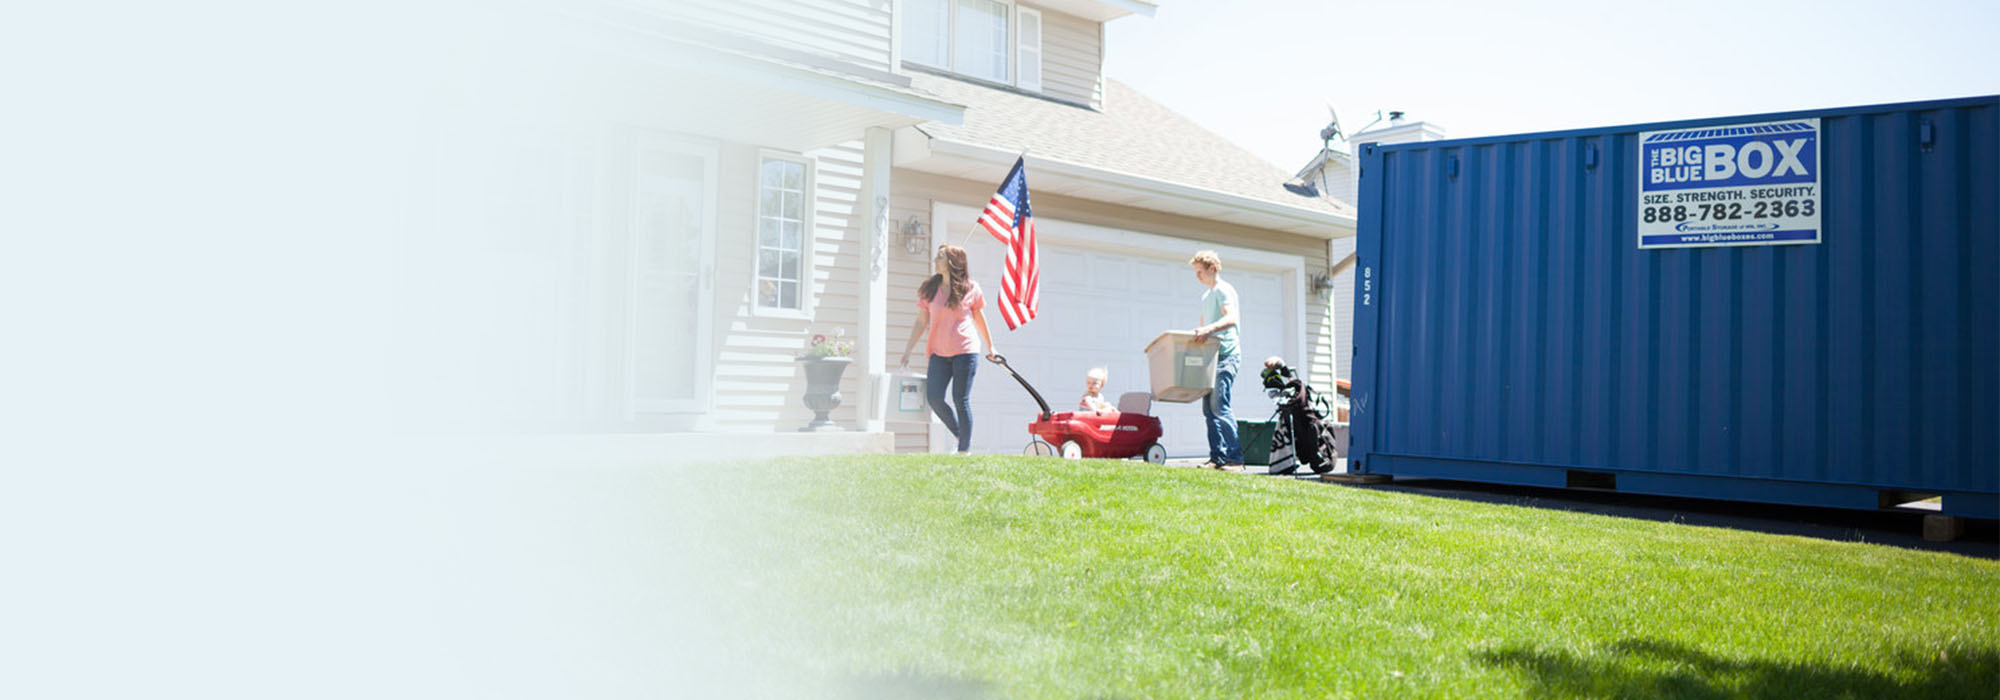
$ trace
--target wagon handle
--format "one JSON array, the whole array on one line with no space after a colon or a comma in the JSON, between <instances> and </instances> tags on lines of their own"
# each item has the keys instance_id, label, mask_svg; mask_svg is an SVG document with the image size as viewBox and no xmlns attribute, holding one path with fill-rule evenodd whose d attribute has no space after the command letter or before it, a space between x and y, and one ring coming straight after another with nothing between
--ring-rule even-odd
<instances>
[{"instance_id":1,"label":"wagon handle","mask_svg":"<svg viewBox=\"0 0 2000 700\"><path fill-rule=\"evenodd\" d=\"M1003 367L1031 396L1041 408L1040 420L1048 420L1052 419L1052 413L1048 405L1041 395L1020 375L1008 364L1004 356L995 354L990 356L993 362Z\"/></svg>"}]
</instances>

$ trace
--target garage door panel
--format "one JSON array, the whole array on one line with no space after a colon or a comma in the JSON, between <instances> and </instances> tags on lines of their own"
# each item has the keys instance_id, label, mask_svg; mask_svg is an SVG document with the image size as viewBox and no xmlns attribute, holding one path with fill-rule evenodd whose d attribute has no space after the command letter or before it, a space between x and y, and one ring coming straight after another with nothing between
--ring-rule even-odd
<instances>
[{"instance_id":1,"label":"garage door panel","mask_svg":"<svg viewBox=\"0 0 2000 700\"><path fill-rule=\"evenodd\" d=\"M1150 261L1140 261L1134 264L1130 289L1149 298L1168 298L1172 292L1170 288L1176 271L1173 265Z\"/></svg>"},{"instance_id":2,"label":"garage door panel","mask_svg":"<svg viewBox=\"0 0 2000 700\"><path fill-rule=\"evenodd\" d=\"M1089 287L1089 280L1081 272L1085 267L1085 260L1081 254L1073 252L1049 251L1045 249L1041 254L1041 285L1044 290L1082 291ZM1004 269L1004 261L995 271L996 275Z\"/></svg>"},{"instance_id":3,"label":"garage door panel","mask_svg":"<svg viewBox=\"0 0 2000 700\"><path fill-rule=\"evenodd\" d=\"M1269 420L1276 406L1263 391L1260 375L1264 358L1277 355L1296 365L1298 361L1285 343L1287 338L1283 324L1285 302L1281 277L1274 273L1233 275L1228 278L1237 288L1243 304L1241 338L1242 364L1232 395L1232 409L1239 420Z\"/></svg>"},{"instance_id":4,"label":"garage door panel","mask_svg":"<svg viewBox=\"0 0 2000 700\"><path fill-rule=\"evenodd\" d=\"M1015 454L1031 440L1026 426L1036 418L1039 410L1031 395L1002 368L988 363L975 381L973 402L976 419L974 429L974 451ZM1009 362L1020 375L1042 395L1053 412L1071 411L1081 391L1082 379L1089 366L1080 353L1036 350L1032 356L1016 362L1010 355Z\"/></svg>"},{"instance_id":5,"label":"garage door panel","mask_svg":"<svg viewBox=\"0 0 2000 700\"><path fill-rule=\"evenodd\" d=\"M1134 352L1143 352L1144 343L1148 342L1160 332L1166 330L1167 317L1157 312L1138 311L1126 318L1119 321L1126 331L1125 339L1119 349L1123 351Z\"/></svg>"},{"instance_id":6,"label":"garage door panel","mask_svg":"<svg viewBox=\"0 0 2000 700\"><path fill-rule=\"evenodd\" d=\"M1096 289L1121 294L1130 289L1131 262L1121 257L1098 254L1094 254L1088 257L1092 266L1090 276Z\"/></svg>"},{"instance_id":7,"label":"garage door panel","mask_svg":"<svg viewBox=\"0 0 2000 700\"><path fill-rule=\"evenodd\" d=\"M1018 453L1028 441L1026 426L1036 418L1039 408L1024 388L997 365L984 363L974 383L972 402L975 417L973 450L977 452L1000 453ZM1049 394L1044 377L1048 376L1051 359L1036 353L1016 352L1009 350L1009 364L1048 398ZM1056 409L1052 399L1050 408Z\"/></svg>"},{"instance_id":8,"label":"garage door panel","mask_svg":"<svg viewBox=\"0 0 2000 700\"><path fill-rule=\"evenodd\" d=\"M1174 274L1167 276L1168 287L1172 292L1175 299L1192 304L1200 299L1205 292L1205 288L1201 286L1195 277L1190 267L1182 266Z\"/></svg>"},{"instance_id":9,"label":"garage door panel","mask_svg":"<svg viewBox=\"0 0 2000 700\"><path fill-rule=\"evenodd\" d=\"M1129 302L1107 299L1091 301L1091 347L1109 350L1119 347L1130 335L1129 319L1134 318L1136 305Z\"/></svg>"},{"instance_id":10,"label":"garage door panel","mask_svg":"<svg viewBox=\"0 0 2000 700\"><path fill-rule=\"evenodd\" d=\"M1053 307L1038 315L1038 321L1045 317L1052 322L1047 326L1048 334L1041 333L1035 322L1022 328L1024 339L1040 345L1077 346L1085 342L1089 324L1089 309L1065 302L1047 305Z\"/></svg>"}]
</instances>

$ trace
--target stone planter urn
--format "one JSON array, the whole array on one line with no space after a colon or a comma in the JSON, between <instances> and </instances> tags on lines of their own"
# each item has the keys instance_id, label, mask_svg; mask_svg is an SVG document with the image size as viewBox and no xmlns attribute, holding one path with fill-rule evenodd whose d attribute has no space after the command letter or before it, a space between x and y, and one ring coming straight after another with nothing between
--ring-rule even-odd
<instances>
[{"instance_id":1,"label":"stone planter urn","mask_svg":"<svg viewBox=\"0 0 2000 700\"><path fill-rule=\"evenodd\" d=\"M815 413L815 419L798 431L802 432L837 431L844 430L828 418L828 414L843 402L839 392L840 380L846 369L853 361L851 357L824 357L812 355L803 355L798 358L804 368L807 379L807 387L803 400L805 405Z\"/></svg>"}]
</instances>

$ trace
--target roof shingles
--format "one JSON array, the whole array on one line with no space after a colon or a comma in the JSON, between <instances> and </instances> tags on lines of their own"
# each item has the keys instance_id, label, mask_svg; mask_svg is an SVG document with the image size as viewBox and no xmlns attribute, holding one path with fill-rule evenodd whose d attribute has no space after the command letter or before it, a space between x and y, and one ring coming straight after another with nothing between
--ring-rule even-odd
<instances>
[{"instance_id":1,"label":"roof shingles","mask_svg":"<svg viewBox=\"0 0 2000 700\"><path fill-rule=\"evenodd\" d=\"M912 86L967 107L962 125L924 123L918 128L934 138L1008 150L1029 149L1032 155L1352 218L1354 211L1343 203L1296 195L1282 188L1289 174L1150 99L1122 83L1107 78L1101 111L940 76L915 72Z\"/></svg>"}]
</instances>

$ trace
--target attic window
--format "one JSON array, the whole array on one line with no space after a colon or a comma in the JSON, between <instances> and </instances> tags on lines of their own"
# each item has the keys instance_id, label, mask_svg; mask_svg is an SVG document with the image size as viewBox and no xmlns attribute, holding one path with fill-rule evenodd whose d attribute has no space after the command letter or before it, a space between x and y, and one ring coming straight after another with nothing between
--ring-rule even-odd
<instances>
[{"instance_id":1,"label":"attic window","mask_svg":"<svg viewBox=\"0 0 2000 700\"><path fill-rule=\"evenodd\" d=\"M991 0L905 0L902 27L902 50L904 59L911 62L952 71L983 80L1012 84L1013 40L1010 18L1015 14L1013 4ZM1039 55L1036 55L1037 68L1035 80L1039 82Z\"/></svg>"}]
</instances>

